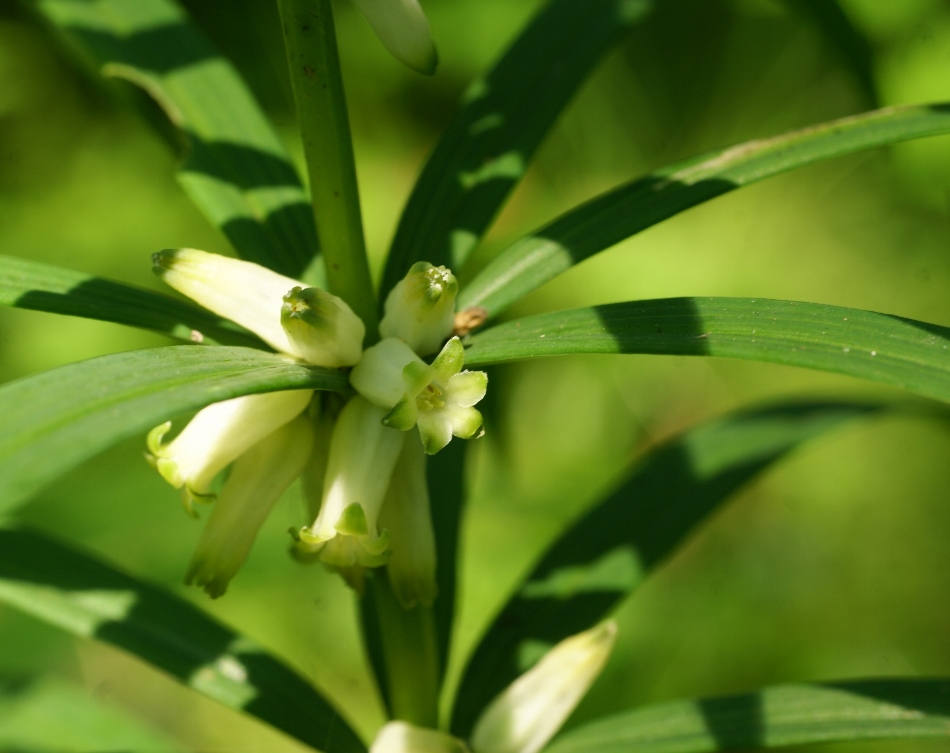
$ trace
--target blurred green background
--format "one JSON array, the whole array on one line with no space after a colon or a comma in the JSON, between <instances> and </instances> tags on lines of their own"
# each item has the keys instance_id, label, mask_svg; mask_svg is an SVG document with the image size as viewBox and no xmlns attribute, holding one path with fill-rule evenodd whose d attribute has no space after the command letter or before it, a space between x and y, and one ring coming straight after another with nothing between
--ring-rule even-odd
<instances>
[{"instance_id":1,"label":"blurred green background","mask_svg":"<svg viewBox=\"0 0 950 753\"><path fill-rule=\"evenodd\" d=\"M809 445L745 490L713 519L620 611L621 641L608 669L570 723L645 702L743 690L774 682L888 675L950 675L950 552L948 426L920 419L888 418L858 423ZM835 303L950 325L950 138L937 138L849 157L769 180L691 210L581 265L521 303L513 314L631 299L687 295L755 296ZM464 279L511 239L595 193L682 157L868 109L869 99L832 45L805 19L776 0L666 0L600 67L559 122ZM545 361L494 369L485 437L470 447L472 493L463 543L463 598L452 674L515 583L552 538L614 483L637 453L694 423L752 403L797 396L897 396L901 393L841 377L776 366L708 359L606 356ZM176 156L133 107L131 90L99 80L14 0L0 0L0 251L157 288L148 256L163 247L190 246L228 253L227 243L193 208L173 178ZM179 584L200 529L142 457L144 438L115 448L63 478L16 515L18 520L82 545L137 575L165 584L284 656L337 700L362 733L370 735L383 717L358 644L353 599L336 577L288 559L286 528L304 522L296 489L279 505L226 598L213 602ZM390 58L351 4L340 2L338 22L368 237L376 272L414 178L468 81L492 61L539 5L540 0L426 0L442 63L434 79L417 76ZM6 609L0 611L0 678L46 675L77 684L102 706L128 710L182 749L209 751L298 751L286 737L195 695L116 650L81 642ZM844 9L873 46L875 79L882 105L950 99L950 6L940 0L845 0ZM293 112L274 1L187 0L185 4L207 34L234 60L299 160ZM114 325L17 310L0 310L0 380L5 381L95 355L164 344L163 338ZM906 751L948 749L947 743L885 744Z\"/></svg>"}]
</instances>

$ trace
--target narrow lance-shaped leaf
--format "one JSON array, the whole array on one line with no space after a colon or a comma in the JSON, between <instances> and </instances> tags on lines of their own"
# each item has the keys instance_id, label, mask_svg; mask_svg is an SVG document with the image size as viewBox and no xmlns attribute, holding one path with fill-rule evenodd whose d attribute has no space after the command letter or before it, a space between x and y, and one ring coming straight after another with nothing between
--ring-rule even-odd
<instances>
[{"instance_id":1,"label":"narrow lance-shaped leaf","mask_svg":"<svg viewBox=\"0 0 950 753\"><path fill-rule=\"evenodd\" d=\"M27 500L32 494L60 474L120 440L140 433L144 439L147 430L177 415L244 394L297 389L347 391L346 377L339 373L290 361L285 357L249 348L173 346L104 356L30 376L0 387L0 493L0 510L7 510Z\"/></svg>"},{"instance_id":2,"label":"narrow lance-shaped leaf","mask_svg":"<svg viewBox=\"0 0 950 753\"><path fill-rule=\"evenodd\" d=\"M622 303L544 314L501 324L471 338L471 347L466 353L466 367L532 357L584 353L627 353L729 357L791 365L848 375L903 388L925 396L950 401L950 329L938 325L867 311L806 302L735 298L677 298Z\"/></svg>"},{"instance_id":3,"label":"narrow lance-shaped leaf","mask_svg":"<svg viewBox=\"0 0 950 753\"><path fill-rule=\"evenodd\" d=\"M129 652L224 705L245 712L326 753L362 753L366 749L337 711L304 679L249 640L203 614L199 609L171 594L130 577L93 558L37 534L16 530L0 530L0 601L81 637L95 639Z\"/></svg>"},{"instance_id":4,"label":"narrow lance-shaped leaf","mask_svg":"<svg viewBox=\"0 0 950 753\"><path fill-rule=\"evenodd\" d=\"M574 729L555 740L547 750L552 753L708 753L716 751L733 751L835 742L922 738L945 738L950 736L950 680L908 678L822 684L777 685L744 695L656 704L607 717Z\"/></svg>"},{"instance_id":5,"label":"narrow lance-shaped leaf","mask_svg":"<svg viewBox=\"0 0 950 753\"><path fill-rule=\"evenodd\" d=\"M482 270L459 294L459 309L476 306L485 308L490 316L495 316L508 306L585 259L684 210L741 187L790 170L827 159L893 143L950 132L950 103L887 108L814 126L769 139L756 140L670 166L608 192L564 214L505 249Z\"/></svg>"},{"instance_id":6,"label":"narrow lance-shaped leaf","mask_svg":"<svg viewBox=\"0 0 950 753\"><path fill-rule=\"evenodd\" d=\"M873 414L883 407L874 403L819 402L789 403L749 410L699 425L642 456L631 476L612 494L589 511L550 547L501 611L469 660L457 693L452 725L455 734L468 735L480 710L528 666L541 650L598 622L643 582L650 570L664 560L700 522L742 486L807 441L856 418Z\"/></svg>"},{"instance_id":7,"label":"narrow lance-shaped leaf","mask_svg":"<svg viewBox=\"0 0 950 753\"><path fill-rule=\"evenodd\" d=\"M0 255L0 305L82 317L130 325L159 332L178 339L196 342L257 346L263 345L256 337L192 304L142 288L67 269L18 258Z\"/></svg>"},{"instance_id":8,"label":"narrow lance-shaped leaf","mask_svg":"<svg viewBox=\"0 0 950 753\"><path fill-rule=\"evenodd\" d=\"M457 269L477 243L513 188L517 185L538 146L556 119L599 60L632 24L648 13L654 0L551 0L485 77L474 82L463 97L461 108L429 158L404 211L387 260L381 288L385 295L405 274L415 261L423 260Z\"/></svg>"},{"instance_id":9,"label":"narrow lance-shaped leaf","mask_svg":"<svg viewBox=\"0 0 950 753\"><path fill-rule=\"evenodd\" d=\"M0 676L0 750L43 753L51 751L132 751L144 753L176 753L182 749L168 738L115 705L101 700L87 689L52 677L23 679Z\"/></svg>"},{"instance_id":10,"label":"narrow lance-shaped leaf","mask_svg":"<svg viewBox=\"0 0 950 753\"><path fill-rule=\"evenodd\" d=\"M789 9L800 14L813 24L824 39L837 53L854 76L871 106L876 106L878 98L874 78L874 65L872 48L869 41L852 22L838 0L782 0Z\"/></svg>"},{"instance_id":11,"label":"narrow lance-shaped leaf","mask_svg":"<svg viewBox=\"0 0 950 753\"><path fill-rule=\"evenodd\" d=\"M159 104L173 125L182 131L187 145L186 158L177 175L181 185L210 221L224 232L241 256L298 279L310 267L317 253L317 239L308 199L293 165L281 143L236 70L213 46L172 0L99 0L79 3L72 0L39 0L37 7L53 23L66 31L93 57L104 75L125 79L140 87ZM306 281L319 284L318 277Z\"/></svg>"}]
</instances>

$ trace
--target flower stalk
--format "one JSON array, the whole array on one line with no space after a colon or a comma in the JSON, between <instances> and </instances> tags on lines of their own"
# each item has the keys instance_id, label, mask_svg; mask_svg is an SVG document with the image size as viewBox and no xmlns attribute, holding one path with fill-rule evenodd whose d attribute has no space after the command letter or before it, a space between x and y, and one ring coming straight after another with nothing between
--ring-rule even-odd
<instances>
[{"instance_id":1,"label":"flower stalk","mask_svg":"<svg viewBox=\"0 0 950 753\"><path fill-rule=\"evenodd\" d=\"M363 321L370 341L374 341L378 325L376 304L365 246L353 150L336 40L331 0L279 0L286 51L308 172L311 198L320 248L325 260L329 290L344 300Z\"/></svg>"}]
</instances>

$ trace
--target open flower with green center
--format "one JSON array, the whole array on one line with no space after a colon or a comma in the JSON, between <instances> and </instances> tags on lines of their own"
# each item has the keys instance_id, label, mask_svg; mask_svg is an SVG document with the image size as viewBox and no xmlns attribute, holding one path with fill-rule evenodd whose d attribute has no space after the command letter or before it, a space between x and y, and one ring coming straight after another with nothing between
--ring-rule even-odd
<instances>
[{"instance_id":1,"label":"open flower with green center","mask_svg":"<svg viewBox=\"0 0 950 753\"><path fill-rule=\"evenodd\" d=\"M351 371L350 382L358 392L376 405L389 410L382 419L385 425L404 431L418 426L426 454L434 454L446 446L453 436L467 438L473 437L482 425L482 416L474 406L486 395L488 375L479 371L463 371L464 349L459 339L455 337L448 341L431 365L426 364L404 341L389 337L364 352L363 360Z\"/></svg>"}]
</instances>

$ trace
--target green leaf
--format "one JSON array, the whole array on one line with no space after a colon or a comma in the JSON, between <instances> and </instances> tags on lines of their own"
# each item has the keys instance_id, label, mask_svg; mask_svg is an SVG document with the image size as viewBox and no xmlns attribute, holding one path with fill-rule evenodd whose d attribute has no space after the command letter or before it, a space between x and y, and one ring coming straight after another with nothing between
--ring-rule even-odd
<instances>
[{"instance_id":1,"label":"green leaf","mask_svg":"<svg viewBox=\"0 0 950 753\"><path fill-rule=\"evenodd\" d=\"M67 753L84 753L88 751L139 751L151 753L170 753L181 749L174 743L113 705L107 705L96 698L92 692L56 679L19 680L0 677L0 749L7 751L24 751Z\"/></svg>"},{"instance_id":2,"label":"green leaf","mask_svg":"<svg viewBox=\"0 0 950 753\"><path fill-rule=\"evenodd\" d=\"M702 520L733 495L738 489L805 442L858 417L870 415L883 409L879 404L838 402L787 403L744 411L697 426L653 450L637 461L633 473L619 488L575 523L550 547L499 614L469 660L458 690L452 726L455 734L467 735L481 710L549 646L596 623L639 586L653 568L662 562Z\"/></svg>"},{"instance_id":3,"label":"green leaf","mask_svg":"<svg viewBox=\"0 0 950 753\"><path fill-rule=\"evenodd\" d=\"M145 431L175 416L215 402L246 394L297 389L348 391L347 379L341 373L289 361L286 357L253 349L232 347L198 347L181 345L121 353L83 361L0 386L0 512L23 502L50 480L119 440L141 433L144 442Z\"/></svg>"},{"instance_id":4,"label":"green leaf","mask_svg":"<svg viewBox=\"0 0 950 753\"><path fill-rule=\"evenodd\" d=\"M491 317L584 259L685 210L740 187L803 166L831 158L902 141L950 132L950 103L887 108L799 130L773 138L752 141L662 169L596 197L528 235L500 253L459 294L459 310L475 306L484 307Z\"/></svg>"},{"instance_id":5,"label":"green leaf","mask_svg":"<svg viewBox=\"0 0 950 753\"><path fill-rule=\"evenodd\" d=\"M566 733L546 749L550 753L697 753L779 747L817 743L884 739L950 737L950 679L892 679L826 684L799 684L768 687L754 693L722 698L672 702L648 706L602 719Z\"/></svg>"},{"instance_id":6,"label":"green leaf","mask_svg":"<svg viewBox=\"0 0 950 753\"><path fill-rule=\"evenodd\" d=\"M903 388L925 396L950 401L950 328L874 312L804 302L737 298L676 298L622 303L544 314L501 324L471 338L465 361L468 367L532 357L582 353L625 353L722 356L797 366L849 375Z\"/></svg>"},{"instance_id":7,"label":"green leaf","mask_svg":"<svg viewBox=\"0 0 950 753\"><path fill-rule=\"evenodd\" d=\"M303 678L244 637L212 619L188 602L122 573L93 558L37 534L16 530L0 530L0 601L83 638L93 638L129 652L224 705L245 712L326 753L362 753L366 749L335 709Z\"/></svg>"},{"instance_id":8,"label":"green leaf","mask_svg":"<svg viewBox=\"0 0 950 753\"><path fill-rule=\"evenodd\" d=\"M159 332L181 340L264 347L257 338L198 307L178 299L145 289L75 271L18 258L0 255L0 305L82 317L130 325Z\"/></svg>"},{"instance_id":9,"label":"green leaf","mask_svg":"<svg viewBox=\"0 0 950 753\"><path fill-rule=\"evenodd\" d=\"M67 32L93 57L104 75L128 80L151 96L183 135L188 151L178 174L181 185L210 221L224 232L240 256L293 277L300 277L312 262L318 248L310 205L295 169L284 148L234 67L220 55L174 1L166 0L39 0L37 7L53 23Z\"/></svg>"},{"instance_id":10,"label":"green leaf","mask_svg":"<svg viewBox=\"0 0 950 753\"><path fill-rule=\"evenodd\" d=\"M878 98L874 78L874 68L873 51L870 43L854 25L837 0L783 0L784 4L793 11L800 14L812 23L851 71L861 88L864 95L871 106L876 106Z\"/></svg>"},{"instance_id":11,"label":"green leaf","mask_svg":"<svg viewBox=\"0 0 950 753\"><path fill-rule=\"evenodd\" d=\"M423 260L459 268L521 178L538 145L588 74L623 32L651 10L653 0L551 0L485 77L472 83L462 99L461 108L429 158L405 208L388 257L381 285L384 294L396 284L416 261Z\"/></svg>"}]
</instances>

